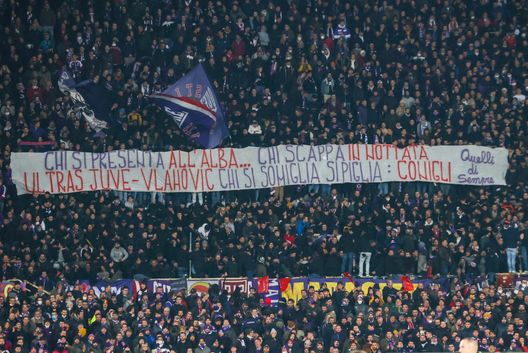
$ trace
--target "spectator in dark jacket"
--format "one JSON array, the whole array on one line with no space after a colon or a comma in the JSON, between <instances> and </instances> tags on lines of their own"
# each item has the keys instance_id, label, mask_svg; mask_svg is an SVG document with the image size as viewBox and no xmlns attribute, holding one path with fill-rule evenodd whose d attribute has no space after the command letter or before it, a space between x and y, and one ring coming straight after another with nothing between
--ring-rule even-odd
<instances>
[{"instance_id":1,"label":"spectator in dark jacket","mask_svg":"<svg viewBox=\"0 0 528 353\"><path fill-rule=\"evenodd\" d=\"M503 238L504 243L504 247L506 250L508 269L509 272L516 272L516 261L518 250L518 245L520 238L520 234L517 225L511 225L509 220L505 220L501 234Z\"/></svg>"}]
</instances>

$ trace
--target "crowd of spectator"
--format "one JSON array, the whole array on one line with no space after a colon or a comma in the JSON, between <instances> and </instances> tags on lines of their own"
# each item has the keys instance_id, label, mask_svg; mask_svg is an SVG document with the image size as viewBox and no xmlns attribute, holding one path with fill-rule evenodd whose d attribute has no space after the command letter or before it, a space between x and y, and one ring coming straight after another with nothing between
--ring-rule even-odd
<instances>
[{"instance_id":1,"label":"crowd of spectator","mask_svg":"<svg viewBox=\"0 0 528 353\"><path fill-rule=\"evenodd\" d=\"M322 275L384 276L403 273L432 277L451 275L464 280L487 274L492 284L495 273L528 271L526 130L528 107L528 8L523 0L368 1L308 0L270 1L120 0L108 1L0 0L1 47L0 60L0 279L21 278L41 287L35 295L18 291L2 300L0 349L11 351L140 352L152 349L196 352L346 352L358 349L410 352L455 350L460 336L478 337L481 351L526 349L526 291L458 289L445 294L437 289L405 293L373 293L361 299L359 294L310 293L297 304L274 309L262 306L256 295L246 299L198 298L192 295L158 296L152 293L133 299L130 293L100 298L63 289L81 279L96 281L144 275L151 277L285 276ZM52 149L95 151L126 149L162 150L194 148L170 117L150 102L147 95L161 91L201 61L223 104L231 137L222 144L235 147L293 144L390 143L398 146L468 144L508 148L507 187L464 187L425 183L319 185L201 195L98 192L63 195L18 195L11 179L10 158L11 151ZM106 131L92 131L69 97L59 92L56 77L65 66L76 80L94 80L113 100Z\"/></svg>"},{"instance_id":2,"label":"crowd of spectator","mask_svg":"<svg viewBox=\"0 0 528 353\"><path fill-rule=\"evenodd\" d=\"M450 288L444 289L435 284L428 286L419 285L412 293L395 289L391 281L381 289L376 285L364 293L360 288L347 293L341 281L332 292L324 286L317 291L312 287L303 291L298 302L282 300L277 306L271 306L252 288L247 295L237 290L230 296L213 285L206 294L200 296L194 291L181 290L164 293L161 287L150 293L143 281L135 294L125 287L116 295L109 287L97 297L93 290L85 291L80 285L68 286L60 283L50 293L40 288L34 293L28 294L17 283L6 298L2 297L0 347L3 352L29 352L148 353L221 353L225 352L236 353L351 353L360 350L371 353L392 352L410 353L419 352L458 352L467 352L461 348L461 339L471 338L481 352L526 352L528 337L527 324L528 282L525 278L510 289L492 285L479 287L454 279Z\"/></svg>"},{"instance_id":3,"label":"crowd of spectator","mask_svg":"<svg viewBox=\"0 0 528 353\"><path fill-rule=\"evenodd\" d=\"M334 187L327 197L305 190L305 196L293 197L286 195L283 201L273 197L268 201L231 202L212 206L207 203L175 204L171 201L151 203L144 207L136 207L132 196L124 203L110 191L75 195L32 195L25 197L19 213L8 208L1 229L3 265L0 271L2 279L23 278L33 282L44 281L49 290L57 280L64 279L72 283L79 279L96 280L131 278L138 273L149 277L165 278L189 275L196 277L221 277L258 276L286 277L310 275L339 275L346 271L361 276L403 274L416 274L425 276L452 275L471 278L481 275L525 269L525 264L509 255L520 247L525 256L526 240L523 236L522 207L527 201L528 194L501 205L495 203L502 193L498 191L475 191L464 197L445 195L441 192L395 196L386 195L376 200L368 198L364 190L357 189L348 197L342 197Z\"/></svg>"},{"instance_id":4,"label":"crowd of spectator","mask_svg":"<svg viewBox=\"0 0 528 353\"><path fill-rule=\"evenodd\" d=\"M524 57L528 48L526 10L520 1L467 3L463 1L429 3L388 1L348 3L317 1L275 3L268 1L219 2L175 1L54 2L30 3L11 1L0 6L4 27L0 95L0 139L2 180L0 186L1 235L4 264L1 277L23 276L35 281L44 274L56 281L58 272L68 280L128 277L138 272L151 276L183 275L206 276L339 274L345 271L363 276L403 273L474 276L485 273L527 271L526 202L525 110L528 81ZM321 185L200 195L97 192L66 195L33 195L17 197L10 176L10 151L49 148L95 151L128 148L161 150L193 148L174 123L146 97L165 88L198 62L203 62L216 87L227 114L230 134L225 146L273 145L283 143L392 143L402 147L409 144L475 144L506 147L510 153L506 187L469 188L427 183L404 183ZM91 79L105 89L113 102L108 129L97 135L74 109L70 98L58 92L56 78L63 66L78 80Z\"/></svg>"}]
</instances>

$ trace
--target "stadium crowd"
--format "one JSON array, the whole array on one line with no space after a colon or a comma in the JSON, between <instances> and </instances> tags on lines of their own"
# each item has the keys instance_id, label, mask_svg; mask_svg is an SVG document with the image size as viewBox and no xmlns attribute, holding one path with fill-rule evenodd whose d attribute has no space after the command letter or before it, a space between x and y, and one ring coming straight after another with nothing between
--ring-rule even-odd
<instances>
[{"instance_id":1,"label":"stadium crowd","mask_svg":"<svg viewBox=\"0 0 528 353\"><path fill-rule=\"evenodd\" d=\"M390 279L385 287L374 286L364 293L360 288L347 293L341 281L333 292L323 286L318 292L312 287L303 291L296 304L293 300L283 301L277 306L271 306L262 299L253 287L247 295L236 291L230 296L212 286L207 294L199 296L196 292L174 291L165 294L161 287L153 293L148 291L145 283L141 284L137 293L131 293L126 286L116 295L109 287L97 297L93 289L84 293L80 285L67 287L61 284L49 292L40 289L30 296L17 283L6 298L2 297L0 348L4 352L87 352L91 353L114 352L198 353L223 352L263 353L357 352L361 350L371 353L390 352L457 352L463 338L472 338L482 352L518 351L526 353L528 336L527 326L528 282L525 278L513 288L504 289L500 286L477 287L454 280L447 291L438 285L420 286L411 293L395 289Z\"/></svg>"},{"instance_id":2,"label":"stadium crowd","mask_svg":"<svg viewBox=\"0 0 528 353\"><path fill-rule=\"evenodd\" d=\"M262 306L256 296L244 299L211 298L139 296L137 303L127 294L100 298L62 289L80 279L97 280L129 278L137 274L153 277L283 276L322 275L386 276L401 273L434 276L454 275L464 281L486 274L493 284L495 273L528 271L527 208L528 199L526 150L528 73L528 10L522 0L440 1L265 1L122 0L110 1L10 1L0 1L2 31L0 59L0 244L2 280L22 278L42 287L34 296L17 291L3 301L0 346L10 351L104 352L138 352L155 348L198 353L218 352L346 351L364 348L370 351L454 351L461 336L478 336L481 351L526 349L526 291L457 289L445 294L437 289L414 292L411 301L406 293L352 295L312 293L292 307L290 302L278 312ZM237 147L289 144L391 143L397 146L463 144L507 147L510 152L506 187L464 187L425 183L319 185L197 195L100 192L63 195L17 195L11 179L10 152L53 149L97 151L124 149L164 150L193 148L173 121L146 98L177 80L200 61L214 83L225 110L231 136L223 145ZM57 86L57 75L66 66L76 80L90 79L103 87L112 99L109 128L100 134L93 131Z\"/></svg>"}]
</instances>

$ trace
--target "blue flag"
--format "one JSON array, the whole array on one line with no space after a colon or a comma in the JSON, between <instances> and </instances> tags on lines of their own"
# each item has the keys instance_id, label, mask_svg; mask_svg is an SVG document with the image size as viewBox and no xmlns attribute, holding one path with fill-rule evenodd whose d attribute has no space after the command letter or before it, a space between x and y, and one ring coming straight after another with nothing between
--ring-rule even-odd
<instances>
[{"instance_id":1,"label":"blue flag","mask_svg":"<svg viewBox=\"0 0 528 353\"><path fill-rule=\"evenodd\" d=\"M206 148L213 148L218 146L229 134L225 121L225 117L213 87L209 80L205 71L201 64L199 64L182 78L161 93L151 95L150 98L154 100L164 111L170 115L186 135L193 141Z\"/></svg>"},{"instance_id":2,"label":"blue flag","mask_svg":"<svg viewBox=\"0 0 528 353\"><path fill-rule=\"evenodd\" d=\"M62 93L69 94L72 100L75 104L76 113L85 118L91 128L98 132L107 127L107 119L112 105L111 98L105 88L90 80L83 81L78 84L67 70L63 70L60 75L58 81L58 86Z\"/></svg>"}]
</instances>

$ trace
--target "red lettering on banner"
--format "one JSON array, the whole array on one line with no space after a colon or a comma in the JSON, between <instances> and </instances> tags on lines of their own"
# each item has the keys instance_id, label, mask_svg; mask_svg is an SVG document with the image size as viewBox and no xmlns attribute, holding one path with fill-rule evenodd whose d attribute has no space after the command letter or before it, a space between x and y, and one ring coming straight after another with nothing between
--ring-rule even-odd
<instances>
[{"instance_id":1,"label":"red lettering on banner","mask_svg":"<svg viewBox=\"0 0 528 353\"><path fill-rule=\"evenodd\" d=\"M225 149L216 149L214 150L202 150L201 163L200 167L205 169L212 168L223 168L221 169L230 168L237 168L239 167L234 149L230 149L229 159L227 161L225 154Z\"/></svg>"},{"instance_id":2,"label":"red lettering on banner","mask_svg":"<svg viewBox=\"0 0 528 353\"><path fill-rule=\"evenodd\" d=\"M423 160L421 159L429 160L427 153L427 151L425 147L421 145L420 146L420 151L418 159Z\"/></svg>"},{"instance_id":3,"label":"red lettering on banner","mask_svg":"<svg viewBox=\"0 0 528 353\"><path fill-rule=\"evenodd\" d=\"M189 173L188 171L184 169L179 172L175 173L173 171L173 179L175 180L174 184L174 188L177 190L187 190L189 185Z\"/></svg>"},{"instance_id":4,"label":"red lettering on banner","mask_svg":"<svg viewBox=\"0 0 528 353\"><path fill-rule=\"evenodd\" d=\"M446 162L447 164L447 171L445 171L445 165L443 162L439 161L433 161L429 163L431 163L432 173L432 179L435 181L439 181L444 182L446 183L451 182L451 162ZM447 175L444 173L447 172Z\"/></svg>"},{"instance_id":5,"label":"red lettering on banner","mask_svg":"<svg viewBox=\"0 0 528 353\"><path fill-rule=\"evenodd\" d=\"M365 152L366 160L369 160L374 159L374 154L373 156L372 149L368 147L372 145L365 144L364 147L365 145Z\"/></svg>"},{"instance_id":6,"label":"red lettering on banner","mask_svg":"<svg viewBox=\"0 0 528 353\"><path fill-rule=\"evenodd\" d=\"M406 162L402 161L398 161L397 163L398 175L401 180L406 180L408 178L406 174L403 174L405 171L405 169L403 169L403 173L402 172L401 166L403 165L404 167L406 164Z\"/></svg>"},{"instance_id":7,"label":"red lettering on banner","mask_svg":"<svg viewBox=\"0 0 528 353\"><path fill-rule=\"evenodd\" d=\"M203 150L202 153L201 168L206 167L211 167L207 154L206 150Z\"/></svg>"},{"instance_id":8,"label":"red lettering on banner","mask_svg":"<svg viewBox=\"0 0 528 353\"><path fill-rule=\"evenodd\" d=\"M126 168L121 170L122 189L124 191L131 191L131 189L129 183L128 178L126 178L125 173L130 171L130 169Z\"/></svg>"},{"instance_id":9,"label":"red lettering on banner","mask_svg":"<svg viewBox=\"0 0 528 353\"><path fill-rule=\"evenodd\" d=\"M365 156L366 160L385 160L394 159L398 160L399 154L399 150L396 145L386 144L373 144L369 145L364 145L365 152ZM402 159L416 159L416 146L410 146L403 149L403 154ZM360 154L359 145L349 145L349 160L360 160ZM427 153L424 147L421 146L419 159L428 159ZM352 158L352 154L356 157L357 158Z\"/></svg>"},{"instance_id":10,"label":"red lettering on banner","mask_svg":"<svg viewBox=\"0 0 528 353\"><path fill-rule=\"evenodd\" d=\"M120 183L120 172L118 169L117 174L118 175L114 175L114 172L111 170L106 171L109 173L109 178L111 178L113 183L113 186L117 189L119 189Z\"/></svg>"},{"instance_id":11,"label":"red lettering on banner","mask_svg":"<svg viewBox=\"0 0 528 353\"><path fill-rule=\"evenodd\" d=\"M360 160L360 145L356 144L352 144L348 145L348 160Z\"/></svg>"},{"instance_id":12,"label":"red lettering on banner","mask_svg":"<svg viewBox=\"0 0 528 353\"><path fill-rule=\"evenodd\" d=\"M372 146L373 154L375 160L379 160L383 159L383 149L382 145L378 144L374 145L370 145Z\"/></svg>"},{"instance_id":13,"label":"red lettering on banner","mask_svg":"<svg viewBox=\"0 0 528 353\"><path fill-rule=\"evenodd\" d=\"M189 178L187 170L183 170L181 176L181 186L183 190L187 190L189 185Z\"/></svg>"},{"instance_id":14,"label":"red lettering on banner","mask_svg":"<svg viewBox=\"0 0 528 353\"><path fill-rule=\"evenodd\" d=\"M440 165L438 168L441 169L441 162L439 161L432 161L432 179L435 181L440 181L441 179L441 174L440 176L437 172L437 166Z\"/></svg>"},{"instance_id":15,"label":"red lettering on banner","mask_svg":"<svg viewBox=\"0 0 528 353\"><path fill-rule=\"evenodd\" d=\"M180 169L182 170L174 169L165 171L163 182L162 184L158 184L157 175L157 171L152 169L148 177L144 176L143 177L145 184L150 191L153 184L152 189L158 191L177 191L188 190L189 186L189 180L190 178L193 190L214 190L214 185L209 181L209 177L213 169L209 168L210 169L199 169L195 170L189 169ZM155 181L151 181L153 177Z\"/></svg>"},{"instance_id":16,"label":"red lettering on banner","mask_svg":"<svg viewBox=\"0 0 528 353\"><path fill-rule=\"evenodd\" d=\"M422 169L418 164L418 179L421 180L430 180L429 177L431 174L430 169L430 165L429 163L425 164L424 162Z\"/></svg>"},{"instance_id":17,"label":"red lettering on banner","mask_svg":"<svg viewBox=\"0 0 528 353\"><path fill-rule=\"evenodd\" d=\"M179 170L171 170L165 172L163 189L166 191L176 191L187 190L189 185L189 173L192 173L192 171L187 169L183 169Z\"/></svg>"},{"instance_id":18,"label":"red lettering on banner","mask_svg":"<svg viewBox=\"0 0 528 353\"><path fill-rule=\"evenodd\" d=\"M195 164L191 163L191 154L186 152L178 151L172 151L170 154L169 165L169 169L174 168L191 168L196 166ZM186 157L187 158L181 155L185 153Z\"/></svg>"},{"instance_id":19,"label":"red lettering on banner","mask_svg":"<svg viewBox=\"0 0 528 353\"><path fill-rule=\"evenodd\" d=\"M447 171L445 170L446 164L440 161L430 161L426 160L424 161L398 161L397 165L398 175L401 180L417 181L434 181L451 182L451 162L447 162Z\"/></svg>"},{"instance_id":20,"label":"red lettering on banner","mask_svg":"<svg viewBox=\"0 0 528 353\"><path fill-rule=\"evenodd\" d=\"M34 172L33 174L35 178L37 186L37 188L36 188L39 193L44 193L45 191L46 190L40 189L40 173L38 172Z\"/></svg>"},{"instance_id":21,"label":"red lettering on banner","mask_svg":"<svg viewBox=\"0 0 528 353\"><path fill-rule=\"evenodd\" d=\"M103 172L100 168L98 171L99 179L101 186L102 189L105 190L110 190L110 176L107 172L106 177L106 186L105 183L105 178L103 178Z\"/></svg>"},{"instance_id":22,"label":"red lettering on banner","mask_svg":"<svg viewBox=\"0 0 528 353\"><path fill-rule=\"evenodd\" d=\"M211 169L207 169L206 171L205 169L205 180L207 188L210 191L214 190L214 184L210 184L209 181L209 175L210 175L212 171Z\"/></svg>"},{"instance_id":23,"label":"red lettering on banner","mask_svg":"<svg viewBox=\"0 0 528 353\"><path fill-rule=\"evenodd\" d=\"M27 176L27 172L24 172L24 185L25 191L30 192L30 193L34 191L32 190L30 190L28 184ZM34 176L33 178L33 189L34 187Z\"/></svg>"},{"instance_id":24,"label":"red lettering on banner","mask_svg":"<svg viewBox=\"0 0 528 353\"><path fill-rule=\"evenodd\" d=\"M379 144L378 144L376 145L375 146L375 155L377 160L380 160L384 158L383 155L383 145ZM385 158L387 158L386 156Z\"/></svg>"},{"instance_id":25,"label":"red lettering on banner","mask_svg":"<svg viewBox=\"0 0 528 353\"><path fill-rule=\"evenodd\" d=\"M169 165L169 169L177 167L176 166L176 159L174 155L175 153L173 150L171 153L170 151Z\"/></svg>"},{"instance_id":26,"label":"red lettering on banner","mask_svg":"<svg viewBox=\"0 0 528 353\"><path fill-rule=\"evenodd\" d=\"M411 158L410 151L408 147L404 148L404 149L402 157L402 160L409 159L407 160L411 160Z\"/></svg>"},{"instance_id":27,"label":"red lettering on banner","mask_svg":"<svg viewBox=\"0 0 528 353\"><path fill-rule=\"evenodd\" d=\"M91 184L89 189L93 191L98 190L97 177L96 175L97 169L90 169L88 170L92 172L92 178L95 184Z\"/></svg>"},{"instance_id":28,"label":"red lettering on banner","mask_svg":"<svg viewBox=\"0 0 528 353\"><path fill-rule=\"evenodd\" d=\"M200 169L199 168L196 172L196 176L195 173L192 171L190 172L193 186L195 190L198 189L198 186L200 182L200 178L201 179L202 187L203 190L203 181L202 170Z\"/></svg>"},{"instance_id":29,"label":"red lettering on banner","mask_svg":"<svg viewBox=\"0 0 528 353\"><path fill-rule=\"evenodd\" d=\"M407 164L408 169L408 173L410 180L416 180L417 173L416 166L415 162L411 161L410 160Z\"/></svg>"},{"instance_id":30,"label":"red lettering on banner","mask_svg":"<svg viewBox=\"0 0 528 353\"><path fill-rule=\"evenodd\" d=\"M53 177L55 173L54 171L47 171L44 173L48 176L49 180L50 188L50 192L53 193L55 192L54 183Z\"/></svg>"},{"instance_id":31,"label":"red lettering on banner","mask_svg":"<svg viewBox=\"0 0 528 353\"><path fill-rule=\"evenodd\" d=\"M102 186L103 182L106 176L107 182L107 188L112 189L129 191L130 187L128 182L125 178L125 172L129 171L129 169L120 169L116 170L110 170L100 171L101 181Z\"/></svg>"},{"instance_id":32,"label":"red lettering on banner","mask_svg":"<svg viewBox=\"0 0 528 353\"><path fill-rule=\"evenodd\" d=\"M403 153L401 159L403 160L407 159L408 160L429 160L429 158L427 152L426 147L422 145L418 146L408 146L403 149Z\"/></svg>"},{"instance_id":33,"label":"red lettering on banner","mask_svg":"<svg viewBox=\"0 0 528 353\"><path fill-rule=\"evenodd\" d=\"M45 172L49 179L50 192L67 193L75 192L84 190L84 181L82 177L82 170L77 170L75 171L69 171L65 172L61 171L47 171ZM43 190L39 190L39 182L37 179L37 189L32 192L39 191L45 192ZM91 190L95 190L93 186ZM54 186L54 185L56 185L56 190Z\"/></svg>"},{"instance_id":34,"label":"red lettering on banner","mask_svg":"<svg viewBox=\"0 0 528 353\"><path fill-rule=\"evenodd\" d=\"M463 165L465 153L458 159L456 149L464 146L447 147L414 145L399 149L392 144L350 144L345 147L328 144L317 146L285 146L259 150L224 148L202 150L157 152L120 151L116 154L110 153L73 153L69 164L60 169L54 161L46 160L44 155L28 162L18 156L13 171L13 179L23 193L69 193L83 191L110 190L171 192L188 191L242 190L277 185L307 184L311 181L335 183L389 181L411 182L415 181L466 184L475 182L493 184L504 183L503 177L496 183L499 173L506 165L506 149L489 159L501 158L500 164L477 170L477 166ZM478 147L473 147L471 157L480 158ZM45 164L41 171L30 170L32 164L37 165ZM494 154L482 149L481 154ZM471 176L479 171L482 175ZM242 158L240 165L237 157ZM284 153L278 148L284 148ZM40 178L43 182L40 188Z\"/></svg>"},{"instance_id":35,"label":"red lettering on banner","mask_svg":"<svg viewBox=\"0 0 528 353\"><path fill-rule=\"evenodd\" d=\"M213 168L218 168L218 162L215 163L215 158L213 156L213 150L208 150L209 152L209 158L211 165L210 167ZM219 155L219 153L217 149L217 158Z\"/></svg>"},{"instance_id":36,"label":"red lettering on banner","mask_svg":"<svg viewBox=\"0 0 528 353\"><path fill-rule=\"evenodd\" d=\"M165 191L169 190L172 191L173 191L171 180L169 176L169 170L167 170L165 171L164 186L163 185Z\"/></svg>"},{"instance_id":37,"label":"red lettering on banner","mask_svg":"<svg viewBox=\"0 0 528 353\"><path fill-rule=\"evenodd\" d=\"M64 180L64 176L62 172L56 172L56 176L57 190L59 192L65 192L66 190L66 189L62 184Z\"/></svg>"},{"instance_id":38,"label":"red lettering on banner","mask_svg":"<svg viewBox=\"0 0 528 353\"><path fill-rule=\"evenodd\" d=\"M84 180L82 176L82 171L80 170L75 170L75 175L78 180L78 186L76 189L76 191L83 191L84 189Z\"/></svg>"},{"instance_id":39,"label":"red lettering on banner","mask_svg":"<svg viewBox=\"0 0 528 353\"><path fill-rule=\"evenodd\" d=\"M193 168L197 166L193 163L191 163L191 154L188 152L186 152L187 156L187 165L189 168Z\"/></svg>"},{"instance_id":40,"label":"red lettering on banner","mask_svg":"<svg viewBox=\"0 0 528 353\"><path fill-rule=\"evenodd\" d=\"M147 183L147 178L145 176L144 170L142 169L140 169L141 174L145 185L148 191L151 191L150 187L151 185L153 170L150 170L149 178Z\"/></svg>"},{"instance_id":41,"label":"red lettering on banner","mask_svg":"<svg viewBox=\"0 0 528 353\"><path fill-rule=\"evenodd\" d=\"M231 148L230 150L229 165L228 167L231 168L238 168L238 164L236 159L236 155L234 149Z\"/></svg>"},{"instance_id":42,"label":"red lettering on banner","mask_svg":"<svg viewBox=\"0 0 528 353\"><path fill-rule=\"evenodd\" d=\"M70 170L69 172L68 170L67 177L67 188L68 192L72 192L76 191L73 179L73 175Z\"/></svg>"},{"instance_id":43,"label":"red lettering on banner","mask_svg":"<svg viewBox=\"0 0 528 353\"><path fill-rule=\"evenodd\" d=\"M32 187L30 188L28 184L28 179L27 172L23 172L24 178L24 185L25 191L29 192L30 193L38 192L39 193L44 191L40 190L39 181L39 173L37 172L32 172Z\"/></svg>"}]
</instances>

